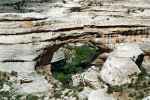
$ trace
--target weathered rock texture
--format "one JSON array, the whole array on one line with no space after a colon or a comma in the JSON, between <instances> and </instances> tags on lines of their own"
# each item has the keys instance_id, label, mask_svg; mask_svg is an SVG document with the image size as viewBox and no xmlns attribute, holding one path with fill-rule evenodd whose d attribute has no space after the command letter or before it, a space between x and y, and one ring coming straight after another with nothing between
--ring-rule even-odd
<instances>
[{"instance_id":1,"label":"weathered rock texture","mask_svg":"<svg viewBox=\"0 0 150 100\"><path fill-rule=\"evenodd\" d=\"M0 14L0 49L1 57L0 55L1 67L9 67L16 71L20 71L23 66L25 68L21 71L30 72L33 71L36 64L39 66L42 65L46 65L50 61L53 54L59 47L66 43L75 42L91 42L98 46L106 49L106 47L111 48L115 47L118 43L127 42L136 42L138 43L149 42L149 22L150 24L149 17L149 10L148 1L143 1L137 0L135 6L133 0L123 1L117 1L109 0L107 1L101 1L102 5L100 6L89 6L84 9L84 6L79 4L81 6L79 11L74 11L70 10L76 5L73 2L64 4L60 2L56 4L57 3L45 2L39 3L39 1L29 2L25 2L26 5L24 9L32 9L32 12L22 13L16 13L14 10L13 13L6 13L12 10L11 9L6 11L4 10L0 10L6 12ZM44 9L40 13L33 8ZM5 4L3 7L5 8ZM39 59L39 63L37 63Z\"/></svg>"},{"instance_id":2,"label":"weathered rock texture","mask_svg":"<svg viewBox=\"0 0 150 100\"><path fill-rule=\"evenodd\" d=\"M150 44L150 8L149 10L150 2L147 0L71 0L58 0L58 2L54 0L15 0L15 2L12 0L0 0L0 48L0 70L9 72L13 71L21 73L23 72L28 73L34 72L35 67L41 67L49 64L55 51L56 51L62 46L67 43L82 42L90 42L100 48L104 51L108 51L114 48L118 43L134 42L140 44L141 48L145 51L145 56L150 54L149 42Z\"/></svg>"},{"instance_id":3,"label":"weathered rock texture","mask_svg":"<svg viewBox=\"0 0 150 100\"><path fill-rule=\"evenodd\" d=\"M137 76L140 72L141 74L141 65L143 61L143 53L138 46L137 46L133 44L125 44L127 45L123 45L116 47L118 48L114 50L109 56L103 66L101 70L101 77L104 81L112 86L113 86L117 85L116 86L132 83L136 75Z\"/></svg>"}]
</instances>

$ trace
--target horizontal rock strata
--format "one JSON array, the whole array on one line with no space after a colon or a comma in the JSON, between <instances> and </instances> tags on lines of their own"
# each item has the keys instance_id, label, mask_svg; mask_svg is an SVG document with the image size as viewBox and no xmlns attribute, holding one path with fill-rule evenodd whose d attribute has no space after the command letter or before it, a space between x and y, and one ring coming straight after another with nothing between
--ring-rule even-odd
<instances>
[{"instance_id":1,"label":"horizontal rock strata","mask_svg":"<svg viewBox=\"0 0 150 100\"><path fill-rule=\"evenodd\" d=\"M91 0L57 0L28 0L10 0L8 3L8 0L0 0L0 2L3 1L0 5L0 70L3 71L10 72L14 71L20 73L30 73L35 72L35 67L39 66L41 67L49 64L52 58L54 53L61 47L65 44L78 42L91 43L95 45L100 48L104 52L108 52L115 48L118 44L123 43L129 43L133 42L139 44L145 55L149 56L150 54L150 17L150 5L149 7L150 2L147 0L100 0L102 1L96 0L98 2L96 3Z\"/></svg>"}]
</instances>

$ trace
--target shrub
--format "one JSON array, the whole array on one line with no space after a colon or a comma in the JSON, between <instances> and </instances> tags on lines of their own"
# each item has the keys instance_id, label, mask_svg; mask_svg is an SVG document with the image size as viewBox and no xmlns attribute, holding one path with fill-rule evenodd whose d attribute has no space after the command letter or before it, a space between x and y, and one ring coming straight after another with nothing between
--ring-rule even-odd
<instances>
[{"instance_id":1,"label":"shrub","mask_svg":"<svg viewBox=\"0 0 150 100\"><path fill-rule=\"evenodd\" d=\"M88 64L90 64L90 62L94 59L95 55L99 52L98 51L97 47L90 45L74 46L67 45L65 46L66 50L65 52L66 56L66 59L63 67L56 68L58 67L54 66L52 67L55 69L53 73L54 77L62 82L62 83L67 84L71 81L71 78L72 74L78 73L82 72L86 67L87 69ZM58 63L57 65L59 65Z\"/></svg>"}]
</instances>

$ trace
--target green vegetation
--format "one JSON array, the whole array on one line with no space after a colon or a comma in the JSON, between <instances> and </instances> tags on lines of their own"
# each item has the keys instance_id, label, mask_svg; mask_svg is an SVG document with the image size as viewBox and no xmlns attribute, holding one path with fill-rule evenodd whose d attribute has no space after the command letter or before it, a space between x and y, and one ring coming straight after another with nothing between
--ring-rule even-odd
<instances>
[{"instance_id":1,"label":"green vegetation","mask_svg":"<svg viewBox=\"0 0 150 100\"><path fill-rule=\"evenodd\" d=\"M0 80L0 100L21 100L21 98L26 98L26 100L44 100L42 99L41 99L37 96L32 95L32 94L25 95L21 95L17 93L15 88L14 87L14 82L13 82L6 80ZM7 85L7 89L3 89L5 84L6 87Z\"/></svg>"},{"instance_id":2,"label":"green vegetation","mask_svg":"<svg viewBox=\"0 0 150 100\"><path fill-rule=\"evenodd\" d=\"M55 78L59 80L63 83L68 86L68 83L70 83L72 74L79 73L83 71L84 69L88 67L88 63L89 65L90 63L94 58L98 52L98 51L97 47L92 46L94 45L90 45L74 46L67 45L65 46L66 50L66 58L65 62L63 66L58 68L54 66L56 68L57 68L54 72L53 70L53 74ZM63 62L58 62L61 63ZM60 65L59 63L58 65Z\"/></svg>"},{"instance_id":3,"label":"green vegetation","mask_svg":"<svg viewBox=\"0 0 150 100\"><path fill-rule=\"evenodd\" d=\"M149 75L145 73L142 73L138 75L137 80L134 80L136 81L130 84L126 84L121 86L111 86L109 87L107 92L109 93L118 92L125 92L129 94L127 95L133 99L131 100L143 100L141 99L149 95L150 93L149 88L150 90L150 77Z\"/></svg>"},{"instance_id":4,"label":"green vegetation","mask_svg":"<svg viewBox=\"0 0 150 100\"><path fill-rule=\"evenodd\" d=\"M26 100L38 100L39 98L39 97L29 94L28 96L27 94Z\"/></svg>"},{"instance_id":5,"label":"green vegetation","mask_svg":"<svg viewBox=\"0 0 150 100\"><path fill-rule=\"evenodd\" d=\"M12 86L12 83L8 81L4 80L0 80L0 91L1 89L0 94L0 100L16 100L14 99L13 98L14 94L15 96L14 92L15 94L14 89ZM10 86L9 91L5 90L3 90L2 91L4 84L8 86L9 88Z\"/></svg>"}]
</instances>

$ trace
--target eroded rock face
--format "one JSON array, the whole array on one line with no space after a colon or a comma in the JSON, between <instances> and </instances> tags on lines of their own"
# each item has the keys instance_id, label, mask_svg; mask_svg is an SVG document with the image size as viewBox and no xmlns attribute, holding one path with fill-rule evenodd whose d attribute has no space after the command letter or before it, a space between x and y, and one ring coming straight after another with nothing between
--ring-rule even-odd
<instances>
[{"instance_id":1,"label":"eroded rock face","mask_svg":"<svg viewBox=\"0 0 150 100\"><path fill-rule=\"evenodd\" d=\"M140 72L141 74L140 66L136 64L136 62L139 58L141 54L142 56L143 54L143 53L137 45L129 44L125 44L120 46L111 53L104 64L100 73L102 79L107 83L113 86L119 85L119 86L124 84L131 83L132 83L132 81L135 75L136 77ZM142 59L140 63L141 64L142 64L143 60L143 58L140 58L141 59Z\"/></svg>"},{"instance_id":2,"label":"eroded rock face","mask_svg":"<svg viewBox=\"0 0 150 100\"><path fill-rule=\"evenodd\" d=\"M19 74L17 75L18 81L22 80L23 83L18 85L20 91L24 92L29 93L28 89L31 89L33 93L41 92L47 92L47 87L48 83L47 80L40 76L32 76L31 73L35 73L35 65L44 68L48 65L54 53L64 44L72 43L77 42L88 42L92 43L102 49L103 51L113 49L120 43L129 42L134 42L143 44L143 40L145 45L140 47L147 55L149 52L149 35L150 31L149 27L150 23L149 16L149 0L136 0L136 4L134 0L69 0L0 0L0 9L0 59L0 70L5 72L26 73L25 78ZM138 56L143 54L139 49L139 48L133 45L124 47L119 53L119 50L110 55L106 63L111 62L114 67L111 69L109 65L106 64L110 69L107 69L111 72L116 72L113 78L117 77L116 82L112 83L109 80L108 82L114 85L120 85L126 83L131 82L130 78L125 78L129 75L135 72L139 74L141 69L140 66L142 62L142 56ZM85 81L93 81L90 84L95 87L99 87L99 82L98 84L97 74L95 71L85 72ZM146 70L149 68L148 64L146 60ZM44 62L38 64L39 59ZM49 93L50 95L53 90L50 90ZM51 76L49 74L42 76ZM41 90L38 89L39 86L41 86ZM108 71L106 70L105 76ZM73 95L74 92L69 94ZM107 56L103 58L106 59ZM49 77L50 79L53 77ZM119 81L123 80L123 82Z\"/></svg>"}]
</instances>

